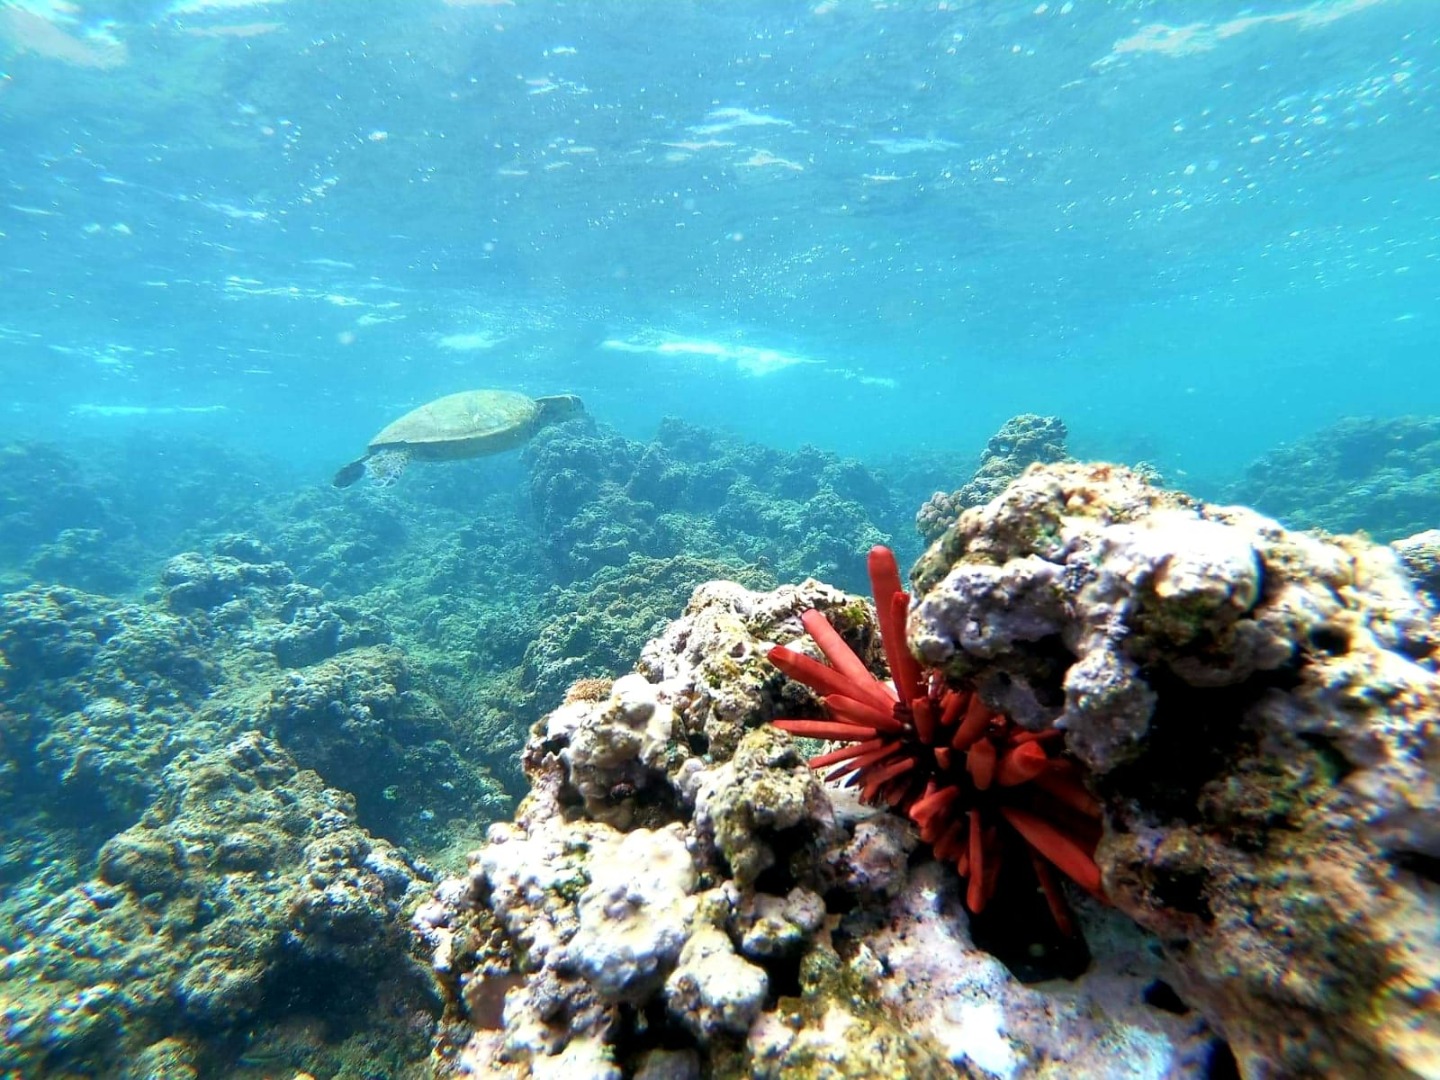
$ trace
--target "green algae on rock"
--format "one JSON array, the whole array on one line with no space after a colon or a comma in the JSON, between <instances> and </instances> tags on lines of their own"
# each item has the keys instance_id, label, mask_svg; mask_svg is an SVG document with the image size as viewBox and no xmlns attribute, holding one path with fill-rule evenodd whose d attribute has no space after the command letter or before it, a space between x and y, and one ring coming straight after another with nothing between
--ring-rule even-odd
<instances>
[{"instance_id":1,"label":"green algae on rock","mask_svg":"<svg viewBox=\"0 0 1440 1080\"><path fill-rule=\"evenodd\" d=\"M927 545L935 541L958 517L962 510L989 502L1032 463L1046 463L1070 460L1066 446L1067 427L1059 417L1022 414L1008 419L989 440L981 456L978 469L970 481L951 493L937 492L922 506L915 519L916 528Z\"/></svg>"},{"instance_id":2,"label":"green algae on rock","mask_svg":"<svg viewBox=\"0 0 1440 1080\"><path fill-rule=\"evenodd\" d=\"M178 1038L199 1058L222 1051L224 1034L237 1035L268 1010L331 1007L339 998L377 1029L388 1029L397 1068L424 1053L424 1033L436 1008L429 975L411 959L403 921L431 872L357 826L350 797L328 788L272 743L251 733L214 752L179 757L165 769L161 796L139 824L111 839L101 850L96 877L61 894L28 918L24 942L9 943L0 965L0 1015L7 1033L0 1055L0 1070L29 1075L77 1072L132 1076L124 1061ZM316 1044L311 1055L333 1053Z\"/></svg>"}]
</instances>

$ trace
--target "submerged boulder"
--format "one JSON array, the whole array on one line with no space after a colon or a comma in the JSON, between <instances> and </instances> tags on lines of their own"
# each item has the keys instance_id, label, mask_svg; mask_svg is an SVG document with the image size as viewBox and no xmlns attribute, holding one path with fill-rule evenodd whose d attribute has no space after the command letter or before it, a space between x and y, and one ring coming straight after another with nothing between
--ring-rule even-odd
<instances>
[{"instance_id":1,"label":"submerged boulder","mask_svg":"<svg viewBox=\"0 0 1440 1080\"><path fill-rule=\"evenodd\" d=\"M530 790L511 821L494 825L465 876L444 882L414 920L451 995L452 1017L436 1047L446 1075L510 1077L662 1075L849 1076L1054 1075L1199 1076L1217 1047L1213 1033L1200 1016L1146 1003L1160 971L1142 936L1115 913L1086 904L1087 931L1114 945L1084 977L1058 991L1024 986L970 937L953 869L918 857L915 830L898 816L859 805L808 767L796 741L767 722L805 704L807 692L781 675L765 657L771 644L799 638L801 610L824 610L860 655L874 662L881 654L869 604L812 581L762 594L718 581L697 588L685 613L642 650L638 671L615 680L607 695L578 694L535 726L523 756Z\"/></svg>"},{"instance_id":2,"label":"submerged boulder","mask_svg":"<svg viewBox=\"0 0 1440 1080\"><path fill-rule=\"evenodd\" d=\"M1158 937L1174 988L1225 1034L1245 1075L1440 1076L1440 634L1433 609L1418 598L1394 551L1360 538L1297 534L1246 508L1209 506L1158 488L1122 467L1077 465L1034 466L990 504L967 511L918 564L908 638L921 661L976 686L986 698L1030 729L1061 728L1105 806L1105 833L1097 855L1110 901Z\"/></svg>"}]
</instances>

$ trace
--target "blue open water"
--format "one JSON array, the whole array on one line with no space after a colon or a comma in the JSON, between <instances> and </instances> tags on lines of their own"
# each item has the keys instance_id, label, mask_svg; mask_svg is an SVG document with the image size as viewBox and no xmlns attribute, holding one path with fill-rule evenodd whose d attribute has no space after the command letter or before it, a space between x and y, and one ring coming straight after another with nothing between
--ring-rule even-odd
<instances>
[{"instance_id":1,"label":"blue open water","mask_svg":"<svg viewBox=\"0 0 1440 1080\"><path fill-rule=\"evenodd\" d=\"M692 3L385 0L367 3L29 0L0 4L0 408L6 435L108 438L137 428L192 431L270 452L318 480L396 413L442 393L479 385L581 393L597 417L641 439L667 414L786 448L807 442L861 458L980 443L1004 418L1021 411L1063 414L1079 453L1148 456L1173 474L1224 477L1264 450L1345 415L1427 412L1440 407L1436 296L1440 293L1440 7L1422 0L1319 0L1313 3L889 2L834 0Z\"/></svg>"}]
</instances>

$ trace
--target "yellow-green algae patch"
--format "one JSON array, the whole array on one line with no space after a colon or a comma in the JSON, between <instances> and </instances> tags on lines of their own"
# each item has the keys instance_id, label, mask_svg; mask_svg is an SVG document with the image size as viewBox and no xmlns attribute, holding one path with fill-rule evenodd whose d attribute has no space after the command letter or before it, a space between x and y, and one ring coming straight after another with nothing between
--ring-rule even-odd
<instances>
[{"instance_id":1,"label":"yellow-green algae patch","mask_svg":"<svg viewBox=\"0 0 1440 1080\"><path fill-rule=\"evenodd\" d=\"M898 1025L827 941L818 939L799 964L800 995L780 997L773 1012L761 1019L746 1045L715 1054L710 1075L716 1080L741 1080L745 1078L800 1080L951 1080L957 1077L984 1076L950 1062L941 1049Z\"/></svg>"}]
</instances>

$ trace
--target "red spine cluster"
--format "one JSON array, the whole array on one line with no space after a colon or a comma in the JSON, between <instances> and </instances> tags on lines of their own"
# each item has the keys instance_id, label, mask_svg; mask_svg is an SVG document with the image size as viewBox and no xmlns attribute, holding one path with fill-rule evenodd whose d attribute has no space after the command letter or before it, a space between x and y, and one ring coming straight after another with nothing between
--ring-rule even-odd
<instances>
[{"instance_id":1,"label":"red spine cluster","mask_svg":"<svg viewBox=\"0 0 1440 1080\"><path fill-rule=\"evenodd\" d=\"M829 665L781 645L768 653L777 668L821 695L829 719L777 719L774 724L789 733L848 744L810 759L811 767L830 770L827 779L858 787L864 803L887 805L909 816L938 859L954 863L967 884L966 905L978 914L994 894L1007 842L1017 841L1028 856L1059 927L1073 933L1072 917L1053 873L1056 868L1090 894L1104 898L1094 854L1100 833L1098 804L1081 783L1075 762L1063 757L1062 731L1027 732L984 704L974 691L947 687L937 672L924 671L906 647L905 626L909 605L893 552L879 545L869 553L868 568L893 686L875 677L818 610L806 610L801 621Z\"/></svg>"}]
</instances>

